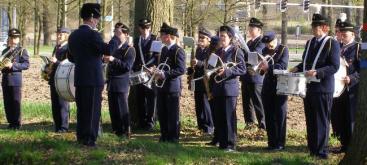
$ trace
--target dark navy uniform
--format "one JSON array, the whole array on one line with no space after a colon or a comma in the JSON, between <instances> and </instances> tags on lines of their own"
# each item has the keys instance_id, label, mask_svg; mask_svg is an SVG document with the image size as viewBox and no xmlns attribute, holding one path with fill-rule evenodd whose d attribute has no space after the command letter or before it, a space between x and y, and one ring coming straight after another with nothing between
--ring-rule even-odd
<instances>
[{"instance_id":1,"label":"dark navy uniform","mask_svg":"<svg viewBox=\"0 0 367 165\"><path fill-rule=\"evenodd\" d=\"M55 126L55 131L58 132L64 132L68 130L69 126L69 113L70 109L69 102L68 102L59 96L56 90L54 77L58 66L60 62L67 58L68 46L66 42L64 44L60 45L56 45L53 52L57 61L52 65L50 77L48 84L50 85L51 101L52 109L52 113Z\"/></svg>"},{"instance_id":2,"label":"dark navy uniform","mask_svg":"<svg viewBox=\"0 0 367 165\"><path fill-rule=\"evenodd\" d=\"M283 45L277 45L273 51L267 47L263 49L262 53L264 56L269 55L273 57L274 63L268 62L268 68L265 74L263 83L262 94L262 100L263 102L266 121L266 129L268 137L268 149L273 150L280 150L284 148L286 139L286 125L287 103L287 96L283 95L276 95L277 77L273 73L273 69L287 70L289 56L287 47ZM276 39L274 32L268 32L263 36L262 42L267 43L271 42L272 40Z\"/></svg>"},{"instance_id":3,"label":"dark navy uniform","mask_svg":"<svg viewBox=\"0 0 367 165\"><path fill-rule=\"evenodd\" d=\"M15 53L13 59L10 59L13 64L12 68L5 68L1 70L2 74L2 86L4 101L4 107L7 120L9 124L8 128L13 129L19 129L21 125L21 98L22 76L22 70L25 70L29 68L29 56L27 50L19 46L18 46L12 50L9 55ZM20 32L16 29L9 29L9 37L20 37ZM7 48L3 50L2 54L6 53L11 48L7 46Z\"/></svg>"},{"instance_id":4,"label":"dark navy uniform","mask_svg":"<svg viewBox=\"0 0 367 165\"><path fill-rule=\"evenodd\" d=\"M117 50L119 45L121 45L121 41L120 40L117 36L113 36L109 42L110 50L111 54L116 50Z\"/></svg>"},{"instance_id":5,"label":"dark navy uniform","mask_svg":"<svg viewBox=\"0 0 367 165\"><path fill-rule=\"evenodd\" d=\"M347 75L350 79L350 83L346 87L343 93L338 98L334 98L331 113L331 120L333 129L336 129L337 135L340 139L341 145L341 152L345 152L349 144L352 135L355 122L355 116L357 108L356 107L358 98L357 97L358 92L360 75L359 76L360 67L359 52L360 48L360 44L354 41L350 43L345 45L341 49L341 57L345 59L348 65L347 68ZM345 22L346 23L341 23L340 31L354 31L354 26L349 23Z\"/></svg>"},{"instance_id":6,"label":"dark navy uniform","mask_svg":"<svg viewBox=\"0 0 367 165\"><path fill-rule=\"evenodd\" d=\"M218 124L215 128L217 132L219 144L219 148L222 149L231 150L235 149L236 142L237 126L236 111L237 98L239 94L239 81L238 76L244 75L246 71L246 68L242 50L230 44L227 48L221 48L217 53L224 63L231 62L237 63L237 65L227 69L225 69L224 74L221 78L225 80L219 83L215 82L211 84L211 89L213 96L213 111L215 119ZM220 29L221 33L223 31L234 36L234 32L230 27L226 26L222 26Z\"/></svg>"},{"instance_id":7,"label":"dark navy uniform","mask_svg":"<svg viewBox=\"0 0 367 165\"><path fill-rule=\"evenodd\" d=\"M164 63L167 59L167 63L170 67L170 71L163 71L165 82L162 88L157 88L157 108L161 134L160 141L163 142L178 142L180 133L179 105L180 98L182 87L181 77L185 72L186 68L185 63L185 53L183 49L176 44L172 44L168 49L168 46L163 47L159 61L159 63ZM178 36L176 28L169 27L165 22L161 28L161 33L163 33Z\"/></svg>"},{"instance_id":8,"label":"dark navy uniform","mask_svg":"<svg viewBox=\"0 0 367 165\"><path fill-rule=\"evenodd\" d=\"M111 62L109 62L108 67L108 79L107 83L108 97L110 117L111 117L112 130L119 136L125 135L130 133L130 123L128 105L129 80L129 76L135 57L135 49L129 46L127 41L120 48L116 49L112 55L116 58Z\"/></svg>"},{"instance_id":9,"label":"dark navy uniform","mask_svg":"<svg viewBox=\"0 0 367 165\"><path fill-rule=\"evenodd\" d=\"M139 104L137 104L138 116L138 126L141 128L152 129L154 126L154 117L156 106L156 91L147 87L143 84L139 84L134 87L136 91L135 100L137 100ZM148 68L149 68L156 64L157 54L150 51L151 46L153 41L157 39L156 35L150 34L146 39L140 36L134 39L134 45L136 52L136 59L133 66L133 71L136 72L141 71L143 65ZM146 19L139 20L139 26L143 28L147 28L147 26L150 26L150 21ZM140 51L141 48L141 53ZM144 64L143 62L144 59Z\"/></svg>"},{"instance_id":10,"label":"dark navy uniform","mask_svg":"<svg viewBox=\"0 0 367 165\"><path fill-rule=\"evenodd\" d=\"M212 118L212 114L207 94L205 90L204 79L199 80L195 81L195 90L194 94L195 106L198 128L203 131L210 134L214 132L214 127ZM202 77L204 74L204 63L207 59L210 54L209 52L209 48L203 48L197 47L195 57L197 61L197 63L194 67L195 72L194 73L194 79L197 78ZM199 30L199 34L206 36L210 39L211 35L210 32L204 28L203 28Z\"/></svg>"},{"instance_id":11,"label":"dark navy uniform","mask_svg":"<svg viewBox=\"0 0 367 165\"><path fill-rule=\"evenodd\" d=\"M261 97L261 93L263 84L263 76L256 73L255 74L251 73L247 69L247 73L243 76L240 77L242 85L241 90L242 94L243 110L245 121L246 124L250 124L255 123L256 119L257 119L259 129L260 128L265 128L265 119L263 106ZM265 44L261 42L262 36L256 38L247 42L248 47L251 52L257 52L261 54L262 50L265 46ZM259 21L259 20L255 18L251 18L249 25L251 27L257 27L261 29L263 27L263 23ZM245 53L245 61L248 61L248 55L249 54Z\"/></svg>"},{"instance_id":12,"label":"dark navy uniform","mask_svg":"<svg viewBox=\"0 0 367 165\"><path fill-rule=\"evenodd\" d=\"M304 104L307 128L307 135L308 147L312 155L322 158L328 158L328 145L330 121L330 112L332 104L334 88L334 74L338 70L340 62L339 59L339 49L340 51L339 43L335 40L330 38L327 41L316 64L315 69L317 73L316 78L320 80L320 82L311 81L307 86L306 96L304 100ZM298 71L303 71L303 63L305 63L305 71L311 70L316 56L325 37L325 36L318 39L315 37L307 41L306 47L301 60L305 61L297 66ZM312 25L313 26L327 25L327 20L319 14L313 14ZM310 42L310 49L307 56L307 59L305 59L307 48L307 46Z\"/></svg>"},{"instance_id":13,"label":"dark navy uniform","mask_svg":"<svg viewBox=\"0 0 367 165\"><path fill-rule=\"evenodd\" d=\"M109 47L103 40L98 32L94 30L87 24L82 25L70 35L68 43L69 43L69 47L70 55L68 59L75 64L74 84L76 88L75 97L77 108L77 141L88 146L95 146L95 142L98 134L101 111L102 92L104 84L104 81L102 69L102 54L108 55L110 54ZM98 4L88 3L83 5L81 12L81 16L84 20L92 17L99 18L100 14L100 5Z\"/></svg>"}]
</instances>

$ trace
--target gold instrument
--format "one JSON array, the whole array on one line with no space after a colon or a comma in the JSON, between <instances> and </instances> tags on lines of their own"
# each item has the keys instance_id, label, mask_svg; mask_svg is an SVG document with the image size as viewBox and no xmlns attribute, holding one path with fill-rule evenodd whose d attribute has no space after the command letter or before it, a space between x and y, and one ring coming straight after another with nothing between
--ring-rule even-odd
<instances>
[{"instance_id":1,"label":"gold instrument","mask_svg":"<svg viewBox=\"0 0 367 165\"><path fill-rule=\"evenodd\" d=\"M169 58L167 58L164 63L159 64L155 69L155 71L153 71L153 73L149 80L145 85L147 87L151 89L152 89L152 84L155 83L155 86L159 88L162 88L166 80L167 79L161 80L163 81L158 80L156 76L157 76L157 74L166 70L166 71L170 71L171 68L170 67L167 63L168 59Z\"/></svg>"},{"instance_id":2,"label":"gold instrument","mask_svg":"<svg viewBox=\"0 0 367 165\"><path fill-rule=\"evenodd\" d=\"M22 49L21 47L17 47L15 48L11 48L6 52L2 55L0 57L0 70L4 69L6 64L11 63L16 55L20 53Z\"/></svg>"},{"instance_id":3,"label":"gold instrument","mask_svg":"<svg viewBox=\"0 0 367 165\"><path fill-rule=\"evenodd\" d=\"M44 63L43 65L42 63L41 70L41 75L42 79L47 80L45 81L49 81L51 74L53 66L54 63L52 63L49 57L50 56L40 56Z\"/></svg>"}]
</instances>

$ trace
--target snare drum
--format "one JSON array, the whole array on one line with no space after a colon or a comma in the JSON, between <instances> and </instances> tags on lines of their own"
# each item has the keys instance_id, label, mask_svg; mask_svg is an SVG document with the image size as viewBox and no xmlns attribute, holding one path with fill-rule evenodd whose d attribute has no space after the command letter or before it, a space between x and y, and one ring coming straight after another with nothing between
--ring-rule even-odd
<instances>
[{"instance_id":1,"label":"snare drum","mask_svg":"<svg viewBox=\"0 0 367 165\"><path fill-rule=\"evenodd\" d=\"M54 79L55 80L55 84L56 90L60 97L67 101L72 102L75 100L75 96L74 77L74 68L75 68L74 64L70 62L66 59L61 62L57 68Z\"/></svg>"},{"instance_id":2,"label":"snare drum","mask_svg":"<svg viewBox=\"0 0 367 165\"><path fill-rule=\"evenodd\" d=\"M304 75L303 73L284 73L282 74L277 74L277 84L276 91L277 95L288 95L299 96L303 98L306 96L306 87L307 79Z\"/></svg>"},{"instance_id":3,"label":"snare drum","mask_svg":"<svg viewBox=\"0 0 367 165\"><path fill-rule=\"evenodd\" d=\"M142 70L137 72L132 73L129 77L129 83L131 86L141 84L148 82L150 78L149 79L149 74L145 71Z\"/></svg>"}]
</instances>

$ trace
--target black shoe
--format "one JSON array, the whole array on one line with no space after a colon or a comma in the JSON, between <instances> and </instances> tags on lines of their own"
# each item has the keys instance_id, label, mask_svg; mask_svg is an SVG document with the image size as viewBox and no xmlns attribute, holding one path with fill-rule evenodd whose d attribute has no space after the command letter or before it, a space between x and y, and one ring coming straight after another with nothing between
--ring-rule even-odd
<instances>
[{"instance_id":1,"label":"black shoe","mask_svg":"<svg viewBox=\"0 0 367 165\"><path fill-rule=\"evenodd\" d=\"M88 147L96 147L96 143L93 141L84 141L83 144L84 145Z\"/></svg>"},{"instance_id":2,"label":"black shoe","mask_svg":"<svg viewBox=\"0 0 367 165\"><path fill-rule=\"evenodd\" d=\"M322 154L314 153L310 153L310 156L313 156L319 159L328 159L328 154L324 153Z\"/></svg>"},{"instance_id":3,"label":"black shoe","mask_svg":"<svg viewBox=\"0 0 367 165\"><path fill-rule=\"evenodd\" d=\"M212 142L205 143L205 145L215 146L219 145L219 143L215 141L210 141Z\"/></svg>"},{"instance_id":4,"label":"black shoe","mask_svg":"<svg viewBox=\"0 0 367 165\"><path fill-rule=\"evenodd\" d=\"M21 127L17 125L13 125L11 124L9 125L8 125L7 129L14 130L19 130L20 128Z\"/></svg>"},{"instance_id":5,"label":"black shoe","mask_svg":"<svg viewBox=\"0 0 367 165\"><path fill-rule=\"evenodd\" d=\"M266 148L266 150L271 151L279 151L284 150L284 147L283 146L271 147L270 146Z\"/></svg>"},{"instance_id":6,"label":"black shoe","mask_svg":"<svg viewBox=\"0 0 367 165\"><path fill-rule=\"evenodd\" d=\"M67 133L69 131L65 129L58 129L60 130L56 130L55 133Z\"/></svg>"}]
</instances>

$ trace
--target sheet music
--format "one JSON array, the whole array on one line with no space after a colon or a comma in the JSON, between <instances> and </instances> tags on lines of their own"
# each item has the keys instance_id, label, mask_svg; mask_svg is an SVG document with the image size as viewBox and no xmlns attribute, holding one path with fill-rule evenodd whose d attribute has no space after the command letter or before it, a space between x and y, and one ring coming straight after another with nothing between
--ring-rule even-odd
<instances>
[{"instance_id":1,"label":"sheet music","mask_svg":"<svg viewBox=\"0 0 367 165\"><path fill-rule=\"evenodd\" d=\"M153 41L151 46L150 51L153 52L161 53L161 48L162 50L163 45L161 41Z\"/></svg>"},{"instance_id":2,"label":"sheet music","mask_svg":"<svg viewBox=\"0 0 367 165\"><path fill-rule=\"evenodd\" d=\"M248 55L248 62L247 63L253 66L256 66L258 63L258 53L256 52L249 52Z\"/></svg>"},{"instance_id":3,"label":"sheet music","mask_svg":"<svg viewBox=\"0 0 367 165\"><path fill-rule=\"evenodd\" d=\"M219 56L213 53L212 53L209 58L208 62L208 66L209 65L213 67L216 67L218 60Z\"/></svg>"}]
</instances>

